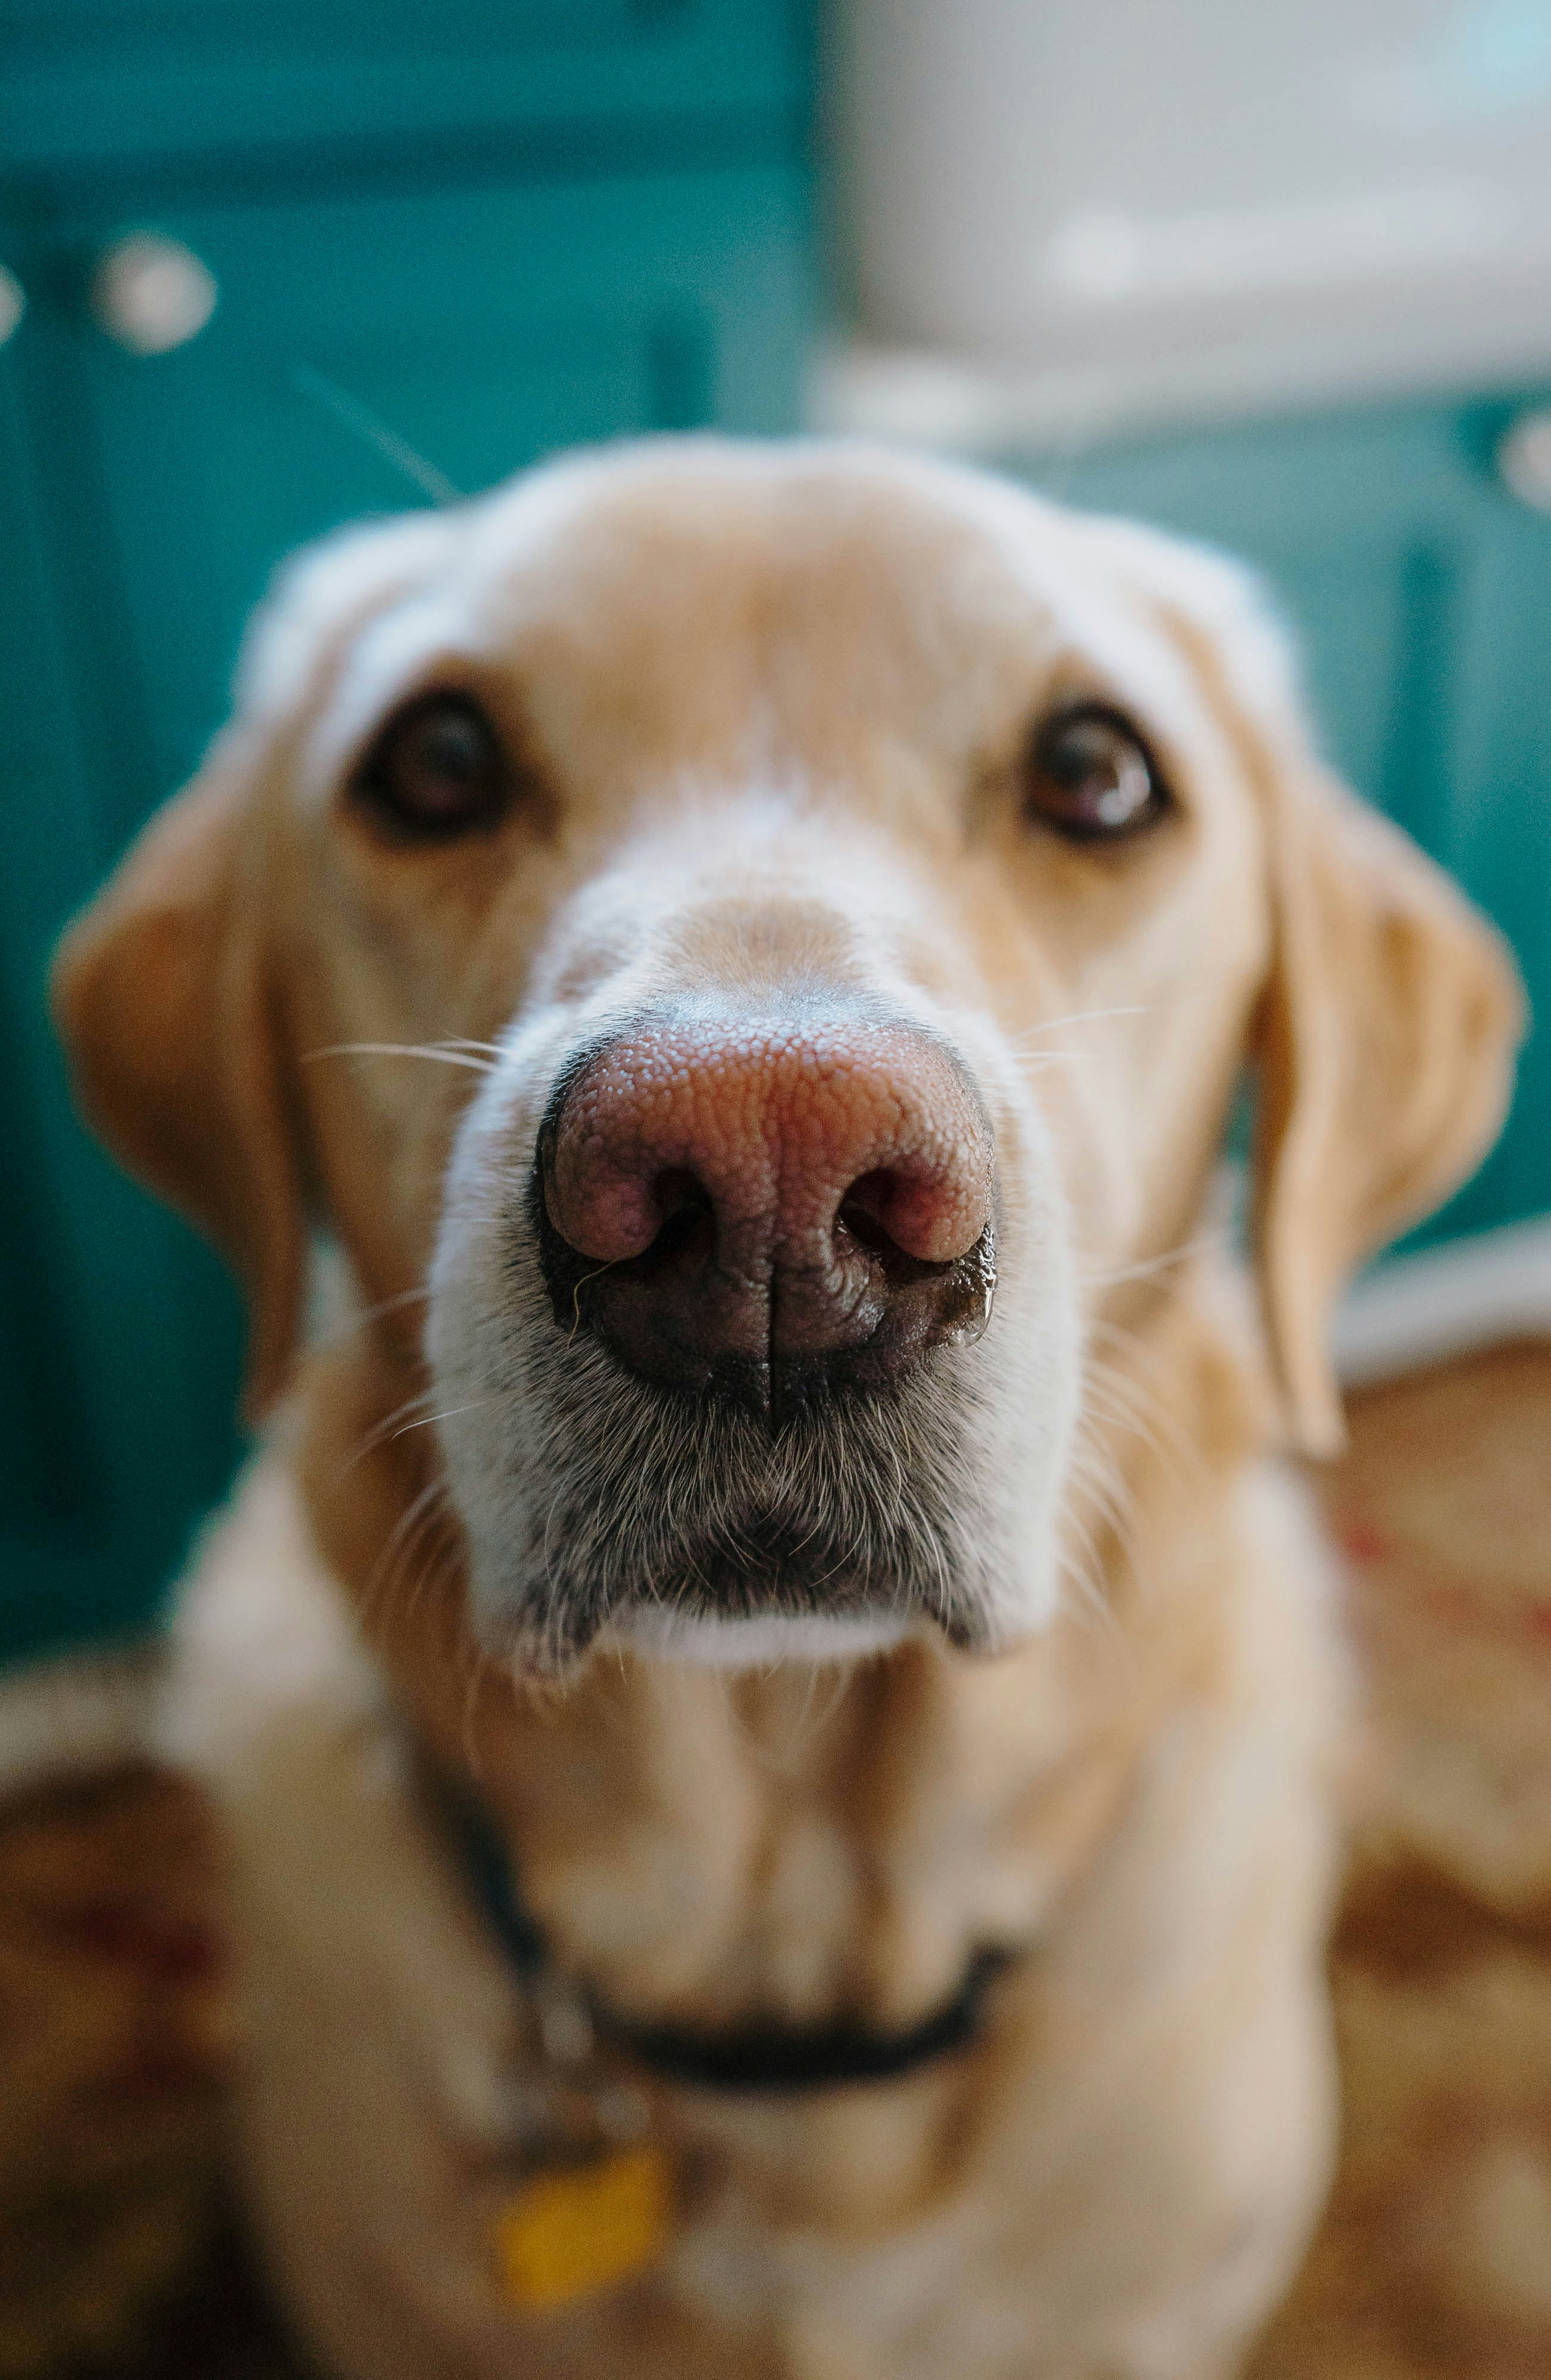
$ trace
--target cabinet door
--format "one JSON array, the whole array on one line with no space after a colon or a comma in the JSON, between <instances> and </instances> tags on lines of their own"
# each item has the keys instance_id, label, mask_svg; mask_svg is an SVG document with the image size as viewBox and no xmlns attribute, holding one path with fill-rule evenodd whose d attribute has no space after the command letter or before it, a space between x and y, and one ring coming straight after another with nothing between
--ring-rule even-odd
<instances>
[{"instance_id":1,"label":"cabinet door","mask_svg":"<svg viewBox=\"0 0 1551 2380\"><path fill-rule=\"evenodd\" d=\"M463 492L481 489L557 446L625 433L710 424L772 431L793 422L803 312L800 177L776 169L281 206L208 208L156 221L202 257L220 287L210 325L184 348L156 358L128 355L91 325L75 296L79 268L126 226L89 212L39 242L0 242L37 298L0 361L9 440L3 665L17 682L0 762L5 972L0 974L8 1162L0 1172L0 1648L22 1649L81 1629L140 1625L232 1461L238 1319L218 1269L189 1235L117 1177L71 1124L37 989L50 941L150 809L189 774L221 717L242 622L282 554L342 521L429 501L394 455L398 440Z\"/></svg>"},{"instance_id":2,"label":"cabinet door","mask_svg":"<svg viewBox=\"0 0 1551 2380\"><path fill-rule=\"evenodd\" d=\"M161 357L130 356L91 331L60 331L86 419L53 449L67 478L88 448L96 460L104 551L87 556L90 571L112 565L149 741L126 795L133 816L188 773L220 716L240 626L278 557L339 522L429 501L390 449L397 439L463 493L485 488L553 449L626 433L719 423L742 430L786 429L795 418L801 322L799 180L776 171L682 176L197 212L159 218L213 273L221 295L208 327L186 346ZM79 252L90 257L124 227L108 217L89 217L68 229ZM58 401L40 388L40 421Z\"/></svg>"},{"instance_id":3,"label":"cabinet door","mask_svg":"<svg viewBox=\"0 0 1551 2380\"><path fill-rule=\"evenodd\" d=\"M1479 1175L1418 1237L1435 1240L1551 1210L1551 516L1534 513L1505 490L1495 464L1498 443L1518 404L1398 407L1181 437L1032 475L1071 502L1138 516L1244 556L1260 569L1301 646L1313 704L1330 757L1356 789L1386 808L1455 874L1514 941L1540 1018L1524 1055L1515 1109L1502 1141Z\"/></svg>"},{"instance_id":4,"label":"cabinet door","mask_svg":"<svg viewBox=\"0 0 1551 2380\"><path fill-rule=\"evenodd\" d=\"M746 162L754 144L786 152L805 99L810 42L803 0L302 0L258 8L249 0L0 0L0 174L49 176L169 166L186 172L228 171L233 153L352 144L364 162L423 160L430 146L451 164L474 158L505 173L524 150L553 168L558 134L568 160L596 164L643 140L676 156L697 137Z\"/></svg>"},{"instance_id":5,"label":"cabinet door","mask_svg":"<svg viewBox=\"0 0 1551 2380\"><path fill-rule=\"evenodd\" d=\"M181 1302L202 1283L209 1321L190 1338L195 1362L221 1334L222 1291L199 1251L179 1251L177 1228L133 1191L82 1137L73 1120L41 1000L43 962L59 924L102 864L90 757L55 599L52 544L19 395L16 356L0 353L0 1089L4 1160L0 1165L0 1649L48 1641L66 1620L83 1633L114 1628L174 1559L197 1490L216 1485L229 1451L226 1364L215 1363L214 1414L199 1413L189 1401L192 1367L175 1354ZM169 1483L161 1501L141 1492L147 1477Z\"/></svg>"}]
</instances>

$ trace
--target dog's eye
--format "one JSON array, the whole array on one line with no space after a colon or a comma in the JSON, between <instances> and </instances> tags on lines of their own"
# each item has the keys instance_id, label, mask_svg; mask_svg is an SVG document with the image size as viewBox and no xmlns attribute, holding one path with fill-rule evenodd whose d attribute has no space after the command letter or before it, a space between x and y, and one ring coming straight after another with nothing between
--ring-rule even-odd
<instances>
[{"instance_id":1,"label":"dog's eye","mask_svg":"<svg viewBox=\"0 0 1551 2380\"><path fill-rule=\"evenodd\" d=\"M358 770L352 787L357 799L383 822L400 834L424 840L446 840L496 825L507 811L512 793L511 771L495 732L477 702L459 691L431 691L409 702L386 722Z\"/></svg>"},{"instance_id":2,"label":"dog's eye","mask_svg":"<svg viewBox=\"0 0 1551 2380\"><path fill-rule=\"evenodd\" d=\"M1142 740L1122 716L1102 706L1083 703L1055 713L1037 731L1023 767L1025 813L1076 843L1117 840L1133 834L1158 821L1169 806L1168 795Z\"/></svg>"}]
</instances>

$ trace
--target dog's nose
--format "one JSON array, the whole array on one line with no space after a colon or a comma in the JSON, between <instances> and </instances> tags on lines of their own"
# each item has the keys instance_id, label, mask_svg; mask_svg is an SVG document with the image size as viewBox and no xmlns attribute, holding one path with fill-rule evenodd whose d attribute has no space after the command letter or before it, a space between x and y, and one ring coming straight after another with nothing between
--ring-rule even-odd
<instances>
[{"instance_id":1,"label":"dog's nose","mask_svg":"<svg viewBox=\"0 0 1551 2380\"><path fill-rule=\"evenodd\" d=\"M607 1044L572 1079L548 1122L541 1150L546 1271L562 1327L584 1324L640 1376L666 1386L702 1390L719 1381L767 1414L837 1378L893 1383L934 1343L978 1335L988 1317L993 1277L991 1130L965 1073L948 1050L911 1026L866 1020L803 1028L717 1018L645 1025Z\"/></svg>"}]
</instances>

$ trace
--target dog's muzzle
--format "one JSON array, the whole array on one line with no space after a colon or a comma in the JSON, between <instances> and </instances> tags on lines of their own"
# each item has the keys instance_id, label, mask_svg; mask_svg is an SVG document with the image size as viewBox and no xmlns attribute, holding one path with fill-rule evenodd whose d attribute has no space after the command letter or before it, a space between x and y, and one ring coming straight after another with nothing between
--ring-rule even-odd
<instances>
[{"instance_id":1,"label":"dog's muzzle","mask_svg":"<svg viewBox=\"0 0 1551 2380\"><path fill-rule=\"evenodd\" d=\"M464 1121L438 1247L428 1331L447 1485L469 1547L471 1615L485 1648L558 1675L604 1632L649 1654L708 1660L850 1657L927 1624L967 1650L994 1649L1054 1608L1055 1504L1069 1436L1074 1323L1060 1215L1035 1117L997 1075L995 1132L979 1075L949 1042L882 1001L819 983L768 998L724 987L617 1015L539 1075L538 1044L493 1074ZM996 1253L1007 1262L992 1322Z\"/></svg>"}]
</instances>

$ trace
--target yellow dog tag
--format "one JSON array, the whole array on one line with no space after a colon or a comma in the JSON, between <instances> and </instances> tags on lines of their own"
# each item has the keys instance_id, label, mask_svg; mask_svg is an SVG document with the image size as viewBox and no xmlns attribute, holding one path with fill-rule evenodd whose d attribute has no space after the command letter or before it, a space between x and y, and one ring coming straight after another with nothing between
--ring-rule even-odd
<instances>
[{"instance_id":1,"label":"yellow dog tag","mask_svg":"<svg viewBox=\"0 0 1551 2380\"><path fill-rule=\"evenodd\" d=\"M667 2160L651 2144L612 2153L593 2163L536 2175L500 2212L496 2219L496 2248L503 2282L509 2298L526 2307L553 2308L634 2276L657 2258L668 2235L672 2198Z\"/></svg>"}]
</instances>

